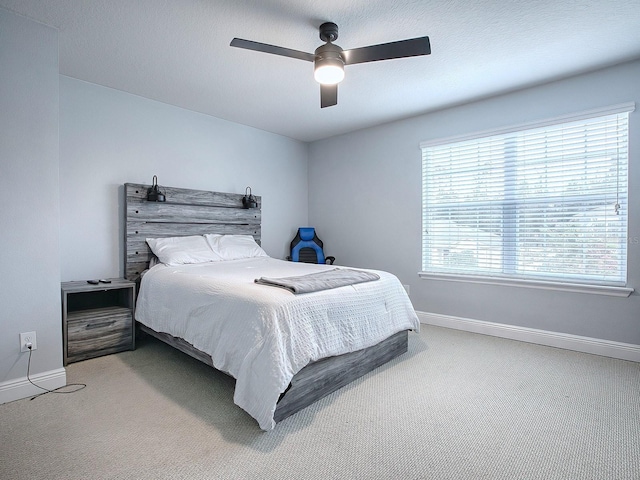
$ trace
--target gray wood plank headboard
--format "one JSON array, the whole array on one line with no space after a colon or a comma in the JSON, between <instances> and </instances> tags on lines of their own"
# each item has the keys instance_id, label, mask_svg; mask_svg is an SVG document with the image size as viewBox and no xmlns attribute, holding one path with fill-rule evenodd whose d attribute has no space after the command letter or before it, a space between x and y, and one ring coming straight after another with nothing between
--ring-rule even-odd
<instances>
[{"instance_id":1,"label":"gray wood plank headboard","mask_svg":"<svg viewBox=\"0 0 640 480\"><path fill-rule=\"evenodd\" d=\"M126 183L125 188L125 276L128 280L137 281L142 271L147 268L152 255L145 238L197 235L206 233L229 234L242 234L253 235L259 245L261 240L261 196L255 196L259 208L244 209L242 205L243 194L225 193L160 186L166 197L166 202L149 202L145 199L150 185L134 184Z\"/></svg>"}]
</instances>

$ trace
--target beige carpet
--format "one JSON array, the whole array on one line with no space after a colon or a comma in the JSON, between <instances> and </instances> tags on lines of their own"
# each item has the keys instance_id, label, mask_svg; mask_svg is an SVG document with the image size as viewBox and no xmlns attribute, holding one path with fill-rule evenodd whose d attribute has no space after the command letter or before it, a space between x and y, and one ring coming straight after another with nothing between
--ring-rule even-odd
<instances>
[{"instance_id":1,"label":"beige carpet","mask_svg":"<svg viewBox=\"0 0 640 480\"><path fill-rule=\"evenodd\" d=\"M47 394L32 401L25 399L0 406L0 479L10 479L523 479L640 479L640 364L423 325L421 334L410 334L410 352L280 423L273 432L260 431L255 421L232 403L233 381L202 364L148 337L139 342L138 350L72 364L67 369L69 382L85 382L88 387L71 395Z\"/></svg>"}]
</instances>

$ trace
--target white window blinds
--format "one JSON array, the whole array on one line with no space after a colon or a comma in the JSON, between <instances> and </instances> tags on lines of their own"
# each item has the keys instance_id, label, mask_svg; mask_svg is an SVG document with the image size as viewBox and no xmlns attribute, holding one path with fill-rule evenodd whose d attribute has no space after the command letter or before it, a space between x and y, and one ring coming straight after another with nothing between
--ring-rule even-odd
<instances>
[{"instance_id":1,"label":"white window blinds","mask_svg":"<svg viewBox=\"0 0 640 480\"><path fill-rule=\"evenodd\" d=\"M623 111L558 123L552 123L442 144L422 144L423 208L423 272L456 274L622 286L626 285L627 217L628 114L634 107L628 106Z\"/></svg>"}]
</instances>

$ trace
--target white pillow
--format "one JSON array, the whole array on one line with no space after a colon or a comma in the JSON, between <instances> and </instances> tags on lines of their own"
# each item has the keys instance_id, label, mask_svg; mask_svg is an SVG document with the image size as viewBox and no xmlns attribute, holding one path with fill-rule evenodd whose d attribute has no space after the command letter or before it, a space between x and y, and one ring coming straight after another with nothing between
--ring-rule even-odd
<instances>
[{"instance_id":1,"label":"white pillow","mask_svg":"<svg viewBox=\"0 0 640 480\"><path fill-rule=\"evenodd\" d=\"M223 259L210 248L208 243L202 235L196 235L192 236L175 237L157 238L147 238L146 241L153 252L158 258L161 263L168 265L175 265L201 263L220 261Z\"/></svg>"},{"instance_id":2,"label":"white pillow","mask_svg":"<svg viewBox=\"0 0 640 480\"><path fill-rule=\"evenodd\" d=\"M268 257L266 253L256 242L252 235L217 235L205 234L204 236L212 251L224 260L231 260L258 257Z\"/></svg>"}]
</instances>

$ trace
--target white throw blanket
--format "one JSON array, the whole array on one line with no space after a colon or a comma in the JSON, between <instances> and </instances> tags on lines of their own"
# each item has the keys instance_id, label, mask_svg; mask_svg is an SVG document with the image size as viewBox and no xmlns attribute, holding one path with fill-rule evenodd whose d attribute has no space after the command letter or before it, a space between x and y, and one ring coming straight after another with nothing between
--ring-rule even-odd
<instances>
[{"instance_id":1,"label":"white throw blanket","mask_svg":"<svg viewBox=\"0 0 640 480\"><path fill-rule=\"evenodd\" d=\"M283 288L268 288L254 283L254 279L262 276L275 277L301 275L329 270L332 266L288 262L267 257L249 259L176 266L156 265L143 276L136 311L136 319L154 330L182 338L198 349L211 355L214 366L237 379L233 401L256 419L263 430L270 430L275 424L273 417L279 396L288 386L293 376L305 366L321 358L343 354L371 346L400 331L410 329L419 331L419 321L404 289L396 277L388 272L375 271L380 280L296 296Z\"/></svg>"}]
</instances>

